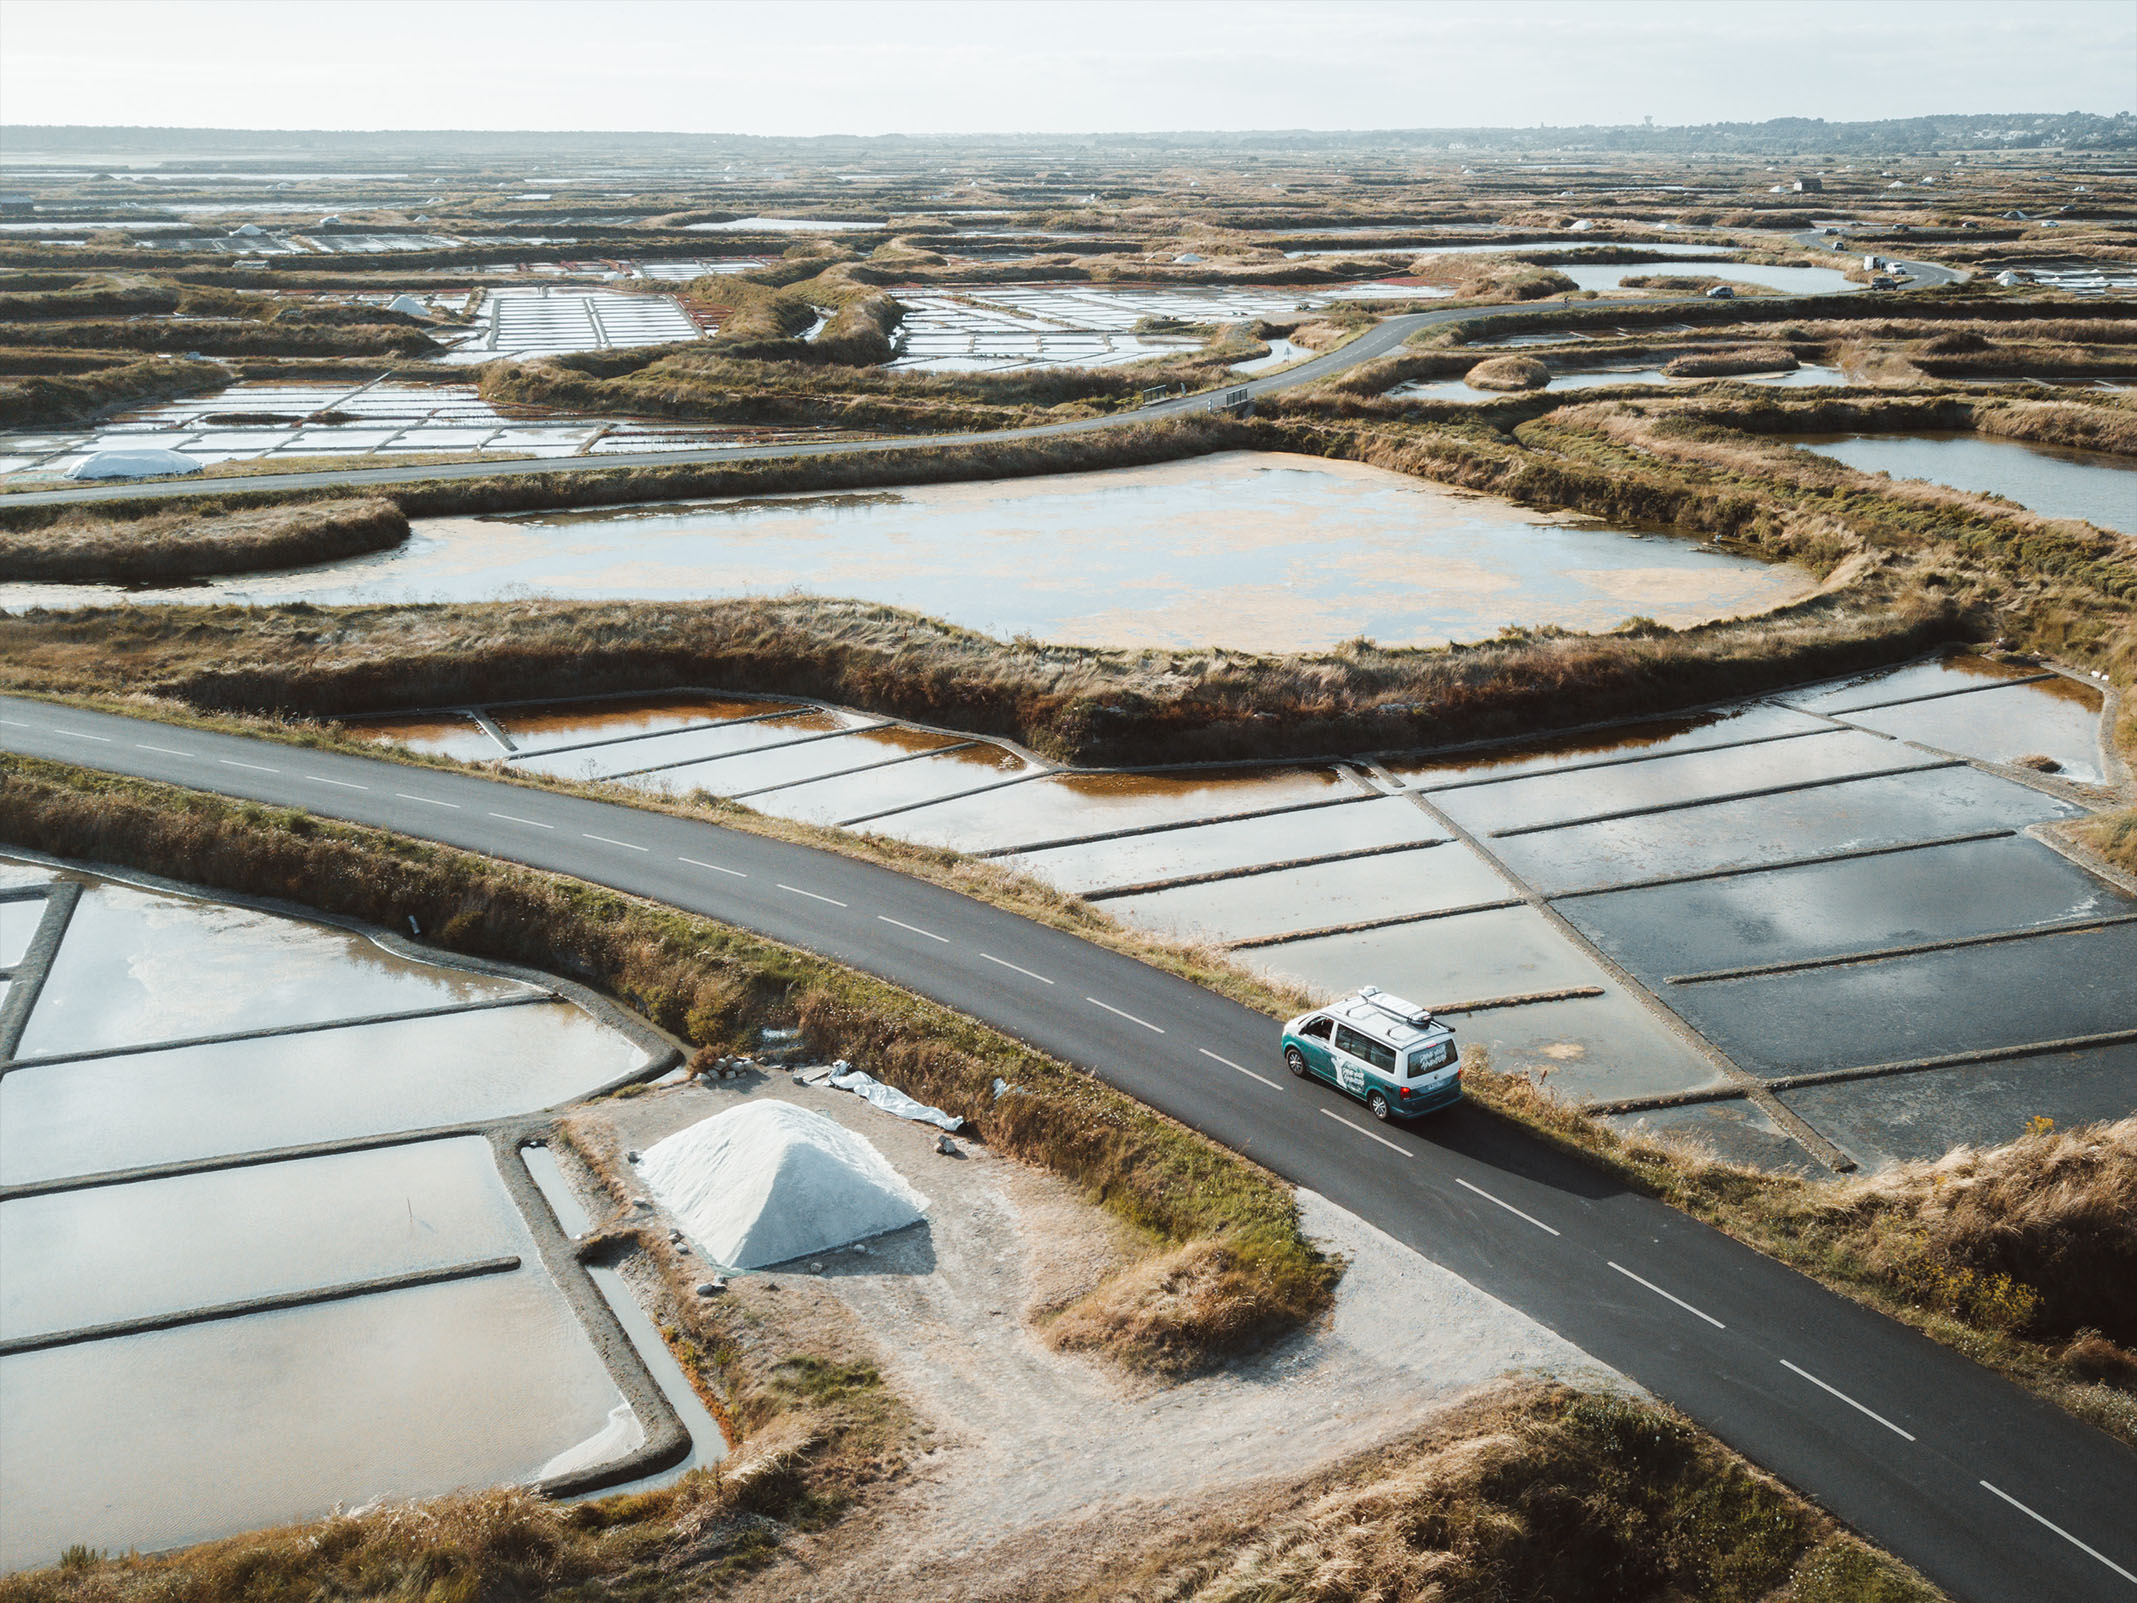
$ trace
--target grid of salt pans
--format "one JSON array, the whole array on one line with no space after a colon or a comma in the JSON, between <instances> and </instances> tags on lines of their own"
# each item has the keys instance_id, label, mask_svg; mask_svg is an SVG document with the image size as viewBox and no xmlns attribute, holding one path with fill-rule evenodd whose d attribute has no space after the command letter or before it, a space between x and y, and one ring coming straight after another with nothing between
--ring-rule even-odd
<instances>
[{"instance_id":1,"label":"grid of salt pans","mask_svg":"<svg viewBox=\"0 0 2137 1603\"><path fill-rule=\"evenodd\" d=\"M456 363L476 363L504 356L528 356L694 341L702 337L698 326L672 297L627 294L600 290L577 290L545 285L492 290L485 298L479 315L488 321L484 331L445 359Z\"/></svg>"},{"instance_id":2,"label":"grid of salt pans","mask_svg":"<svg viewBox=\"0 0 2137 1603\"><path fill-rule=\"evenodd\" d=\"M905 291L897 297L905 307L903 350L893 366L945 371L1004 371L1037 366L1111 366L1198 347L1201 340L1189 335L1138 335L1132 331L1142 317L1160 317L1208 323L1294 315L1325 302L1288 289L1170 288L1026 284L991 286L960 292Z\"/></svg>"}]
</instances>

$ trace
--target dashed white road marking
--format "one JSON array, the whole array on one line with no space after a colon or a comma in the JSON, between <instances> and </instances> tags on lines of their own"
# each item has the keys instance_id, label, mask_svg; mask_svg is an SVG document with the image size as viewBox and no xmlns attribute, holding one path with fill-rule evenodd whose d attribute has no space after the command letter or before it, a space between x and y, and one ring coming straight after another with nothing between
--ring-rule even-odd
<instances>
[{"instance_id":1,"label":"dashed white road marking","mask_svg":"<svg viewBox=\"0 0 2137 1603\"><path fill-rule=\"evenodd\" d=\"M327 784L331 786L367 791L369 786L316 775L307 775L301 776L313 782Z\"/></svg>"},{"instance_id":2,"label":"dashed white road marking","mask_svg":"<svg viewBox=\"0 0 2137 1603\"><path fill-rule=\"evenodd\" d=\"M1397 1143L1372 1131L1356 1125L1348 1119L1328 1108L1322 1108L1318 1110L1354 1133L1375 1141L1405 1157L1413 1157L1414 1153Z\"/></svg>"},{"instance_id":3,"label":"dashed white road marking","mask_svg":"<svg viewBox=\"0 0 2137 1603\"><path fill-rule=\"evenodd\" d=\"M1233 1069L1273 1089L1283 1089L1279 1084L1245 1067L1204 1048L1200 1050L1202 1055Z\"/></svg>"},{"instance_id":4,"label":"dashed white road marking","mask_svg":"<svg viewBox=\"0 0 2137 1603\"><path fill-rule=\"evenodd\" d=\"M878 915L879 921L887 923L907 931L944 944L951 944L948 938L884 915Z\"/></svg>"},{"instance_id":5,"label":"dashed white road marking","mask_svg":"<svg viewBox=\"0 0 2137 1603\"><path fill-rule=\"evenodd\" d=\"M649 848L632 843L588 833L582 831L582 838L622 848L645 852Z\"/></svg>"},{"instance_id":6,"label":"dashed white road marking","mask_svg":"<svg viewBox=\"0 0 2137 1603\"><path fill-rule=\"evenodd\" d=\"M1050 985L1055 984L1054 980L989 954L983 952L979 954L985 959L1039 982Z\"/></svg>"},{"instance_id":7,"label":"dashed white road marking","mask_svg":"<svg viewBox=\"0 0 2137 1603\"><path fill-rule=\"evenodd\" d=\"M781 883L775 882L778 888L792 893L844 908L850 904L830 897Z\"/></svg>"},{"instance_id":8,"label":"dashed white road marking","mask_svg":"<svg viewBox=\"0 0 2137 1603\"><path fill-rule=\"evenodd\" d=\"M111 737L64 729L58 729L54 732L68 737L103 743L111 743Z\"/></svg>"},{"instance_id":9,"label":"dashed white road marking","mask_svg":"<svg viewBox=\"0 0 2137 1603\"><path fill-rule=\"evenodd\" d=\"M530 827L534 827L553 830L555 825L492 811L488 816Z\"/></svg>"},{"instance_id":10,"label":"dashed white road marking","mask_svg":"<svg viewBox=\"0 0 2137 1603\"><path fill-rule=\"evenodd\" d=\"M1782 1359L1782 1366L1910 1442L1917 1440L1914 1435L1891 1422L1848 1395L1790 1361Z\"/></svg>"},{"instance_id":11,"label":"dashed white road marking","mask_svg":"<svg viewBox=\"0 0 2137 1603\"><path fill-rule=\"evenodd\" d=\"M459 810L459 804L442 801L427 797L408 793L394 793L398 799L404 799L448 809Z\"/></svg>"},{"instance_id":12,"label":"dashed white road marking","mask_svg":"<svg viewBox=\"0 0 2137 1603\"><path fill-rule=\"evenodd\" d=\"M1092 1004L1147 1029L1160 1034L1167 1033L1163 1028L1088 995L1086 1000Z\"/></svg>"},{"instance_id":13,"label":"dashed white road marking","mask_svg":"<svg viewBox=\"0 0 2137 1603\"><path fill-rule=\"evenodd\" d=\"M2125 1579L2137 1585L2137 1575L2106 1557L2098 1551L1989 1482L1982 1480L1978 1483L1988 1491L2089 1555Z\"/></svg>"},{"instance_id":14,"label":"dashed white road marking","mask_svg":"<svg viewBox=\"0 0 2137 1603\"><path fill-rule=\"evenodd\" d=\"M686 857L679 857L677 861L734 877L744 878L749 877L746 873L703 861Z\"/></svg>"},{"instance_id":15,"label":"dashed white road marking","mask_svg":"<svg viewBox=\"0 0 2137 1603\"><path fill-rule=\"evenodd\" d=\"M263 765L225 758L221 758L216 760L222 765L269 773L280 773L279 769Z\"/></svg>"},{"instance_id":16,"label":"dashed white road marking","mask_svg":"<svg viewBox=\"0 0 2137 1603\"><path fill-rule=\"evenodd\" d=\"M161 754L181 756L190 756L191 754L184 751L172 748L166 748L146 743L136 742L135 749L143 750Z\"/></svg>"},{"instance_id":17,"label":"dashed white road marking","mask_svg":"<svg viewBox=\"0 0 2137 1603\"><path fill-rule=\"evenodd\" d=\"M1555 1237L1561 1234L1559 1230L1530 1215L1466 1180L1456 1177L1456 1184Z\"/></svg>"},{"instance_id":18,"label":"dashed white road marking","mask_svg":"<svg viewBox=\"0 0 2137 1603\"><path fill-rule=\"evenodd\" d=\"M1627 1269L1614 1261L1607 1261L1610 1268L1719 1329L1727 1328L1722 1322L1680 1298Z\"/></svg>"},{"instance_id":19,"label":"dashed white road marking","mask_svg":"<svg viewBox=\"0 0 2137 1603\"><path fill-rule=\"evenodd\" d=\"M37 727L30 723L18 720L8 719L0 719L0 725L19 728L32 728Z\"/></svg>"}]
</instances>

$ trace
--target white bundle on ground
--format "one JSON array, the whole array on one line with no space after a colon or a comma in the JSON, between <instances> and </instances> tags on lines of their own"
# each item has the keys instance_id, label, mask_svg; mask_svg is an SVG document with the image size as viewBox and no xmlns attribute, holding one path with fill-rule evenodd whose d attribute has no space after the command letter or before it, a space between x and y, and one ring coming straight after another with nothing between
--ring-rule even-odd
<instances>
[{"instance_id":1,"label":"white bundle on ground","mask_svg":"<svg viewBox=\"0 0 2137 1603\"><path fill-rule=\"evenodd\" d=\"M911 1224L921 1218L928 1204L865 1139L822 1115L779 1101L753 1101L700 1121L646 1149L639 1168L653 1194L711 1261L736 1268L756 1268L827 1250Z\"/></svg>"},{"instance_id":2,"label":"white bundle on ground","mask_svg":"<svg viewBox=\"0 0 2137 1603\"><path fill-rule=\"evenodd\" d=\"M846 1068L841 1063L840 1071L832 1074L826 1083L835 1088L856 1094L881 1110L902 1118L932 1124L952 1134L961 1129L965 1121L938 1108L920 1102L903 1091L879 1081L863 1071Z\"/></svg>"}]
</instances>

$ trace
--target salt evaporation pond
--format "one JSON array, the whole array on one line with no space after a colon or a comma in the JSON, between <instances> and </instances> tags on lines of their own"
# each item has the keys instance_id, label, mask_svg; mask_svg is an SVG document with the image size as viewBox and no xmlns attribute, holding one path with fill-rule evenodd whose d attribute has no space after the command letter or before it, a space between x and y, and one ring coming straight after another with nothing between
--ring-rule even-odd
<instances>
[{"instance_id":1,"label":"salt evaporation pond","mask_svg":"<svg viewBox=\"0 0 2137 1603\"><path fill-rule=\"evenodd\" d=\"M1361 465L1270 452L1232 454L1109 472L836 495L811 495L420 522L409 542L390 552L321 567L165 590L19 585L0 587L0 607L157 602L466 602L529 594L579 599L684 599L802 593L891 603L1006 638L1020 634L1081 645L1319 650L1362 635L1392 644L1487 638L1509 624L1607 630L1637 613L1674 626L1767 609L1808 593L1808 574L1568 515L1548 515Z\"/></svg>"},{"instance_id":2,"label":"salt evaporation pond","mask_svg":"<svg viewBox=\"0 0 2137 1603\"><path fill-rule=\"evenodd\" d=\"M1631 369L1604 369L1552 374L1545 390L1554 392L1635 385L1674 387L1725 381L1718 377L1686 378L1669 375L1659 367ZM1478 390L1462 378L1412 381L1387 392L1390 399L1423 399L1469 402L1484 402L1508 399L1511 392ZM1848 386L1849 380L1838 367L1807 364L1791 370L1726 376L1727 382L1746 382L1779 387Z\"/></svg>"},{"instance_id":3,"label":"salt evaporation pond","mask_svg":"<svg viewBox=\"0 0 2137 1603\"><path fill-rule=\"evenodd\" d=\"M1677 260L1611 264L1563 263L1549 269L1569 277L1579 290L1608 291L1620 288L1627 277L1717 278L1733 284L1746 284L1788 295L1830 295L1862 290L1839 269L1703 260Z\"/></svg>"},{"instance_id":4,"label":"salt evaporation pond","mask_svg":"<svg viewBox=\"0 0 2137 1603\"><path fill-rule=\"evenodd\" d=\"M1921 479L1957 489L1998 494L2045 516L2083 519L2105 529L2137 534L2137 459L1988 437L1963 430L1902 436L1850 434L1801 437L1791 442L1865 472L1888 472L1895 478Z\"/></svg>"}]
</instances>

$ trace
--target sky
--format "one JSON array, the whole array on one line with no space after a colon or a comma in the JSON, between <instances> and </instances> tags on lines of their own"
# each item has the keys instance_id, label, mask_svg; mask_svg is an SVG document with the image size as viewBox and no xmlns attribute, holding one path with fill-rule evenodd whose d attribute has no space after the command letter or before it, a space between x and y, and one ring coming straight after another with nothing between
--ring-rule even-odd
<instances>
[{"instance_id":1,"label":"sky","mask_svg":"<svg viewBox=\"0 0 2137 1603\"><path fill-rule=\"evenodd\" d=\"M1856 121L1945 112L2137 112L2137 2L2120 0L1090 0L355 0L0 0L0 115L8 123L331 129L621 130L765 135L1388 128L1754 121L1785 115Z\"/></svg>"}]
</instances>

